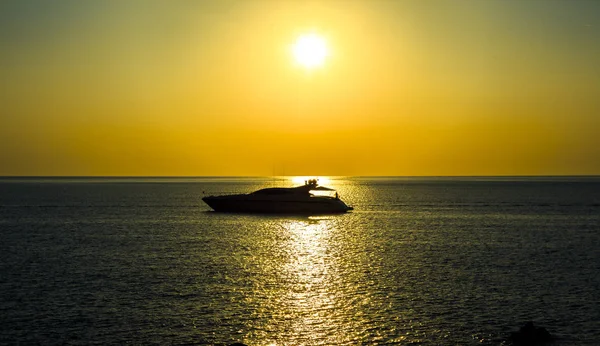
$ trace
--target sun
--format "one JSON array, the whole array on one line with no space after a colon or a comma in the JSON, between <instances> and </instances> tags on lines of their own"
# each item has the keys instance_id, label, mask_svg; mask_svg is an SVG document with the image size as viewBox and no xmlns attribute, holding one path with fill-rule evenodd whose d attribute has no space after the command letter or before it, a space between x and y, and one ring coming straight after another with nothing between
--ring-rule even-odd
<instances>
[{"instance_id":1,"label":"sun","mask_svg":"<svg viewBox=\"0 0 600 346\"><path fill-rule=\"evenodd\" d=\"M327 44L324 38L316 34L306 34L299 37L293 46L293 54L297 63L306 68L309 69L322 66L324 63L326 58L329 54Z\"/></svg>"}]
</instances>

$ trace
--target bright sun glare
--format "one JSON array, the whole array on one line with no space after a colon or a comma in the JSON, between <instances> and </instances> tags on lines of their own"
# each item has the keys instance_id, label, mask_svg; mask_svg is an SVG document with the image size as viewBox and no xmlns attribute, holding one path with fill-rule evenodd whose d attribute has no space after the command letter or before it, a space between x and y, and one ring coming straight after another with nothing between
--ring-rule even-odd
<instances>
[{"instance_id":1,"label":"bright sun glare","mask_svg":"<svg viewBox=\"0 0 600 346\"><path fill-rule=\"evenodd\" d=\"M327 177L321 177L301 176L294 176L296 177L292 177L292 182L296 185L302 185L308 180L313 179L317 179L319 185L325 185L330 183L332 181Z\"/></svg>"},{"instance_id":2,"label":"bright sun glare","mask_svg":"<svg viewBox=\"0 0 600 346\"><path fill-rule=\"evenodd\" d=\"M328 54L328 50L326 42L321 36L314 34L305 34L298 38L293 47L293 54L296 61L298 63L304 67L310 69L315 67L322 66Z\"/></svg>"}]
</instances>

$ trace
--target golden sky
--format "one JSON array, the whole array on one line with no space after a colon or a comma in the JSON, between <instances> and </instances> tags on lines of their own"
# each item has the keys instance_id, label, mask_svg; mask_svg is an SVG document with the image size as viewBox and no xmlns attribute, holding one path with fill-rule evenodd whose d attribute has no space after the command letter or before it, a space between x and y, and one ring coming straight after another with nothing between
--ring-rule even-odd
<instances>
[{"instance_id":1,"label":"golden sky","mask_svg":"<svg viewBox=\"0 0 600 346\"><path fill-rule=\"evenodd\" d=\"M600 174L600 1L505 1L501 0L395 1L152 1L78 1L8 0L0 2L0 175L167 175L171 176L200 175L557 175ZM309 32L325 39L330 53L321 67L309 70L296 64L291 52L294 41Z\"/></svg>"}]
</instances>

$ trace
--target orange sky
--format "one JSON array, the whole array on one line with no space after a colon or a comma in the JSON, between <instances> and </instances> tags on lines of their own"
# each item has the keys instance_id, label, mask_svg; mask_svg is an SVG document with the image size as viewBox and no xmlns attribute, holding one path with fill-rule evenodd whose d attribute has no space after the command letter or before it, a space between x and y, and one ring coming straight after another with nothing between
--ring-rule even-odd
<instances>
[{"instance_id":1,"label":"orange sky","mask_svg":"<svg viewBox=\"0 0 600 346\"><path fill-rule=\"evenodd\" d=\"M384 175L557 175L600 174L600 2L594 1L311 1L200 1L104 1L100 2L13 0L0 3L0 175ZM314 32L326 39L331 53L321 68L309 71L294 64L290 45L303 33Z\"/></svg>"}]
</instances>

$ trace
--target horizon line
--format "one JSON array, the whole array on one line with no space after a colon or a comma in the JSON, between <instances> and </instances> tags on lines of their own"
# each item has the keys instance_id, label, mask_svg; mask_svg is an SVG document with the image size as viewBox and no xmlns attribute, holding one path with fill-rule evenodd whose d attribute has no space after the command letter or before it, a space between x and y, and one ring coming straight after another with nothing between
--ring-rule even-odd
<instances>
[{"instance_id":1,"label":"horizon line","mask_svg":"<svg viewBox=\"0 0 600 346\"><path fill-rule=\"evenodd\" d=\"M503 175L503 174L498 175L0 175L0 179L5 178L275 178L310 177L339 177L362 178L474 178L497 177L551 177L600 177L600 174L547 174L543 175L529 174Z\"/></svg>"}]
</instances>

